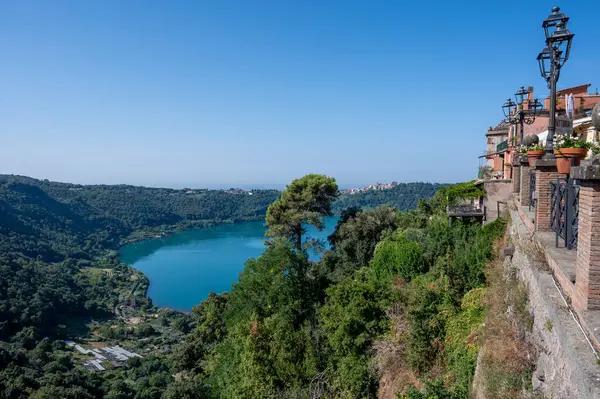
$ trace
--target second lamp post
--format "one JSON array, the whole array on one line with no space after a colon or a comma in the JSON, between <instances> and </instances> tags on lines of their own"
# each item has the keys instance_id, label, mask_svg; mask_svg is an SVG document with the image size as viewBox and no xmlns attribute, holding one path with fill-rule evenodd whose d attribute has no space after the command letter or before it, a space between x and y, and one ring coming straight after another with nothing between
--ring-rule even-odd
<instances>
[{"instance_id":1,"label":"second lamp post","mask_svg":"<svg viewBox=\"0 0 600 399\"><path fill-rule=\"evenodd\" d=\"M543 106L536 98L532 101L528 101L528 106L525 110L524 103L524 99L530 93L522 85L519 91L515 93L515 97L516 103L512 101L512 99L508 98L505 104L502 106L504 114L508 123L519 126L519 144L522 145L524 136L524 124L532 124L535 120L536 117L540 115Z\"/></svg>"}]
</instances>

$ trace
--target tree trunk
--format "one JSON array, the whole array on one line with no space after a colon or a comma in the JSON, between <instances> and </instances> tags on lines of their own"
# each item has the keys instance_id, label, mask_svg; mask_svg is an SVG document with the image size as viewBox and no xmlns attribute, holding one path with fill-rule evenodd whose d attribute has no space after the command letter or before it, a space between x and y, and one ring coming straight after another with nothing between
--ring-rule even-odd
<instances>
[{"instance_id":1,"label":"tree trunk","mask_svg":"<svg viewBox=\"0 0 600 399\"><path fill-rule=\"evenodd\" d=\"M299 225L296 228L296 248L299 253L302 252L302 227L303 226Z\"/></svg>"}]
</instances>

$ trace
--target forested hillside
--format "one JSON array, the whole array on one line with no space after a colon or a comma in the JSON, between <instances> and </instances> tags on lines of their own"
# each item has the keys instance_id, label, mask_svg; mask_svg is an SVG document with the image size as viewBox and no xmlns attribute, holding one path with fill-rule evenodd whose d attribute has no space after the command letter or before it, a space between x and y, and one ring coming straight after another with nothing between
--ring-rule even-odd
<instances>
[{"instance_id":1,"label":"forested hillside","mask_svg":"<svg viewBox=\"0 0 600 399\"><path fill-rule=\"evenodd\" d=\"M130 236L137 237L150 236L179 229L216 223L263 219L269 204L275 200L280 193L275 190L257 190L250 192L238 190L180 190L120 185L78 185L45 181L19 176L0 175L0 229L2 254L20 251L27 257L40 258L49 261L57 261L67 257L88 259L109 248L117 248L122 241Z\"/></svg>"},{"instance_id":2,"label":"forested hillside","mask_svg":"<svg viewBox=\"0 0 600 399\"><path fill-rule=\"evenodd\" d=\"M419 201L415 209L402 212L387 205L370 210L346 209L330 239L330 248L319 262L309 261L306 252L312 243L302 239L307 225L322 226L322 217L333 214L338 192L335 180L321 175L308 175L291 183L283 193L269 191L239 192L155 189L126 186L78 186L10 176L0 178L0 398L107 398L164 399L187 398L224 399L285 398L294 399L375 398L381 390L381 380L393 381L394 392L407 398L467 398L477 355L477 338L482 322L486 282L484 267L493 256L493 243L503 232L502 221L486 226L456 223L449 227L444 210L446 203L462 193L462 187L444 188L430 199ZM70 327L78 317L111 318L118 304L134 302L143 311L152 306L144 296L147 278L119 262L112 248L135 233L154 234L198 223L253 219L266 213L268 247L262 256L248 260L237 282L228 294L213 295L194 308L190 320L181 316L176 323L184 335L172 350L160 351L161 336L156 342L157 352L102 373L91 373L78 366L61 340L81 333ZM141 341L154 332L150 326L127 327L122 320L114 326L106 325L96 332L115 343L131 329Z\"/></svg>"},{"instance_id":3,"label":"forested hillside","mask_svg":"<svg viewBox=\"0 0 600 399\"><path fill-rule=\"evenodd\" d=\"M357 207L365 209L372 209L381 205L389 205L400 211L406 211L415 209L419 200L423 198L428 199L432 197L439 189L447 185L435 183L413 182L415 183L400 183L396 186L392 188L383 190L370 190L353 194L342 194L333 205L333 209L336 214L340 214L345 209L352 207Z\"/></svg>"},{"instance_id":4,"label":"forested hillside","mask_svg":"<svg viewBox=\"0 0 600 399\"><path fill-rule=\"evenodd\" d=\"M267 207L280 193L273 190L256 190L250 194L241 191L160 189L126 186L84 186L44 181L18 176L1 175L0 180L0 369L0 398L28 397L33 392L47 398L70 397L79 398L104 396L98 384L87 380L89 374L75 368L69 357L62 352L62 343L56 339L69 337L68 325L78 318L111 318L118 304L135 302L137 306L151 306L145 295L148 282L144 275L129 267L119 264L115 250L124 240L166 233L184 228L231 221L263 219ZM81 389L89 384L94 388L84 394Z\"/></svg>"}]
</instances>

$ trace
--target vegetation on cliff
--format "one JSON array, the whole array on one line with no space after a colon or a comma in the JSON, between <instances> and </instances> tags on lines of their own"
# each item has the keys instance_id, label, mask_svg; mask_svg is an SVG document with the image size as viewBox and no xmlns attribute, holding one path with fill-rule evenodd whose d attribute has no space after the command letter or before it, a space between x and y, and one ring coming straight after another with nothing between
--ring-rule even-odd
<instances>
[{"instance_id":1,"label":"vegetation on cliff","mask_svg":"<svg viewBox=\"0 0 600 399\"><path fill-rule=\"evenodd\" d=\"M198 209L205 199L212 203L227 193L190 193L173 190L99 186L63 185L24 178L4 177L0 184L0 310L0 398L9 398L341 398L374 398L387 380L395 393L408 397L467 397L474 368L485 297L485 265L493 256L493 241L503 233L502 221L485 226L456 223L449 227L444 211L445 192L419 202L414 210L401 212L388 205L369 210L347 208L330 239L330 248L318 262L308 260L302 227L307 223L321 227L322 217L331 213L337 188L333 179L311 174L292 183L278 201L269 208L270 244L261 257L249 260L229 294L213 295L194 308L191 316L160 319L166 325L177 325L183 337L173 351L131 360L120 369L94 374L77 367L60 340L73 334L70 325L77 317L110 317L117 304L133 300L149 308L143 294L146 279L124 266L110 249L135 232L210 220L250 219L267 209L270 194L226 194L235 197L207 210ZM152 339L156 328L143 324L131 331L121 325L97 331L103 339L116 339L131 334L141 339Z\"/></svg>"}]
</instances>

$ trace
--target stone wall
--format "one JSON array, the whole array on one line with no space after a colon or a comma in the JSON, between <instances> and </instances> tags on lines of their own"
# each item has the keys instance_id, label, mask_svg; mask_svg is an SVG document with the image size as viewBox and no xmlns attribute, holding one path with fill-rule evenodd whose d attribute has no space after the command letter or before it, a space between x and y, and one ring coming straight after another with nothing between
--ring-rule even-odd
<instances>
[{"instance_id":1,"label":"stone wall","mask_svg":"<svg viewBox=\"0 0 600 399\"><path fill-rule=\"evenodd\" d=\"M535 222L537 231L551 231L551 212L550 207L551 203L550 184L551 181L555 181L559 178L565 177L565 175L557 173L555 166L548 167L542 166L538 166L537 163L541 163L541 159L536 162L536 190L535 194L536 202L536 209Z\"/></svg>"},{"instance_id":2,"label":"stone wall","mask_svg":"<svg viewBox=\"0 0 600 399\"><path fill-rule=\"evenodd\" d=\"M600 182L587 180L582 180L580 184L579 199L579 218L577 258L576 280L573 304L577 310L596 310L600 309L600 210L593 205L600 203Z\"/></svg>"},{"instance_id":3,"label":"stone wall","mask_svg":"<svg viewBox=\"0 0 600 399\"><path fill-rule=\"evenodd\" d=\"M513 192L512 180L486 180L484 184L486 195L484 202L486 209L486 219L491 222L497 218L498 201L502 202L506 202L510 199ZM506 211L507 207L505 204L500 204L500 212Z\"/></svg>"},{"instance_id":4,"label":"stone wall","mask_svg":"<svg viewBox=\"0 0 600 399\"><path fill-rule=\"evenodd\" d=\"M514 255L506 260L505 266L507 270L516 269L518 277L525 283L528 289L530 313L534 316L534 323L530 334L538 353L535 370L532 377L533 390L545 398L600 398L600 367L592 350L587 344L583 334L562 298L547 264L536 255L530 233L524 225L516 212L512 212L511 239L515 249Z\"/></svg>"},{"instance_id":5,"label":"stone wall","mask_svg":"<svg viewBox=\"0 0 600 399\"><path fill-rule=\"evenodd\" d=\"M520 190L519 199L521 206L525 207L529 206L530 188L530 165L523 164L520 169Z\"/></svg>"}]
</instances>

